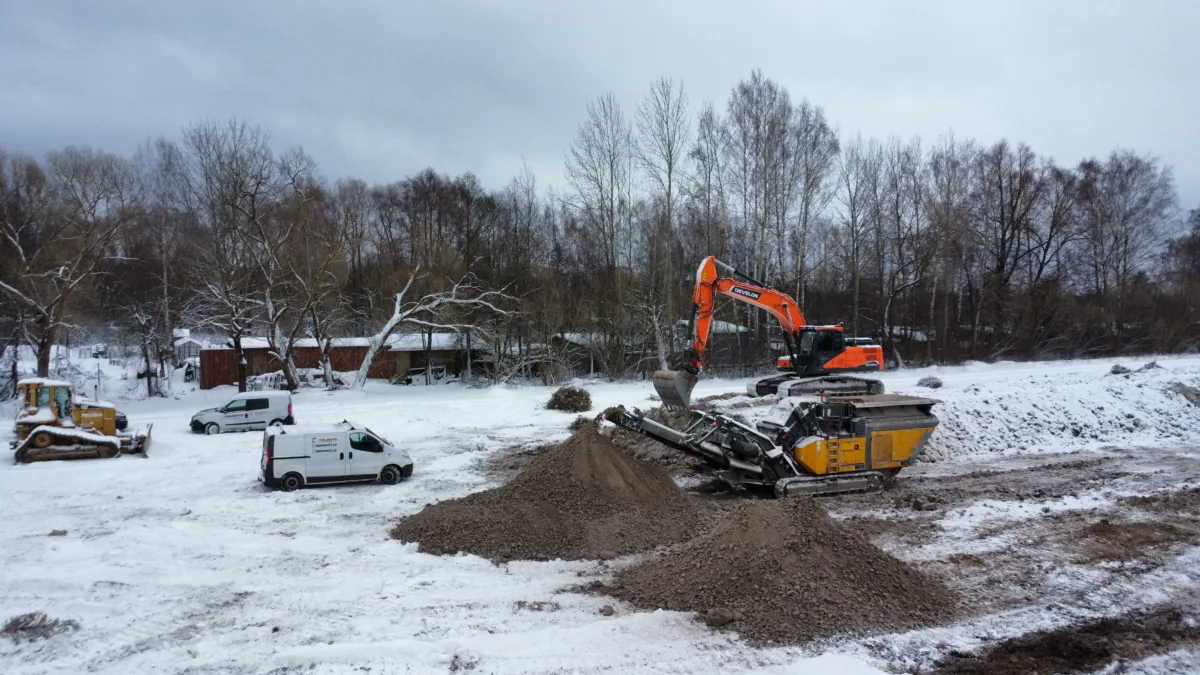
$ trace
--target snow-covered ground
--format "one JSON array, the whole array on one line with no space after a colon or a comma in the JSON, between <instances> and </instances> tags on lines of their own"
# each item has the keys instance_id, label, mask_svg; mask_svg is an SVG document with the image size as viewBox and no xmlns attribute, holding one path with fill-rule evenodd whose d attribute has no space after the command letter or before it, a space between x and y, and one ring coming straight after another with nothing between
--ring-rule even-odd
<instances>
[{"instance_id":1,"label":"snow-covered ground","mask_svg":"<svg viewBox=\"0 0 1200 675\"><path fill-rule=\"evenodd\" d=\"M677 612L636 612L611 600L570 590L607 570L600 562L514 562L498 566L473 556L435 557L388 537L394 520L428 504L490 486L479 460L512 444L560 441L574 415L543 410L552 389L535 387L395 387L373 382L363 392L306 390L295 396L295 416L305 424L353 419L405 444L416 462L413 479L399 485L332 486L284 493L265 490L257 481L261 433L193 436L186 425L193 411L219 403L232 389L204 392L180 386L178 399L124 400L116 388L99 392L127 413L132 428L154 423L150 456L26 465L0 464L0 621L29 611L78 622L79 628L39 642L14 643L0 637L0 673L63 673L479 672L876 673L890 661L880 655L880 639L798 648L750 649L729 634L712 631ZM1200 387L1200 357L1159 358L1160 368L1123 377L1106 375L1115 362L1137 369L1149 359L983 365L913 370L882 374L889 391L930 395L943 400L934 455L945 462L984 463L997 455L1099 449L1106 445L1200 445L1200 415L1168 386L1175 381ZM651 408L649 383L588 383L595 411L614 404ZM895 645L933 643L954 632L953 625L895 637ZM702 380L695 397L744 390L743 380ZM915 386L926 374L940 377L946 386L935 391ZM605 603L617 608L613 617L599 614ZM968 523L981 516L968 512L956 517Z\"/></svg>"}]
</instances>

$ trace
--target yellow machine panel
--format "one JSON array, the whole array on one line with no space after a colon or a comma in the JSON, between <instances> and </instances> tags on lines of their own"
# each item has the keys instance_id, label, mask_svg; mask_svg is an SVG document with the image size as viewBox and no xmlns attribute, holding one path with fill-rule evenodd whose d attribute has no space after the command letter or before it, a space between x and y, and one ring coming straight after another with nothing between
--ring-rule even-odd
<instances>
[{"instance_id":1,"label":"yellow machine panel","mask_svg":"<svg viewBox=\"0 0 1200 675\"><path fill-rule=\"evenodd\" d=\"M846 437L826 439L809 437L804 444L796 446L793 450L795 460L813 475L823 475L857 471L899 468L910 458L923 439L933 431L933 427L919 428L888 430L871 433L870 451L868 463L868 445L865 437Z\"/></svg>"}]
</instances>

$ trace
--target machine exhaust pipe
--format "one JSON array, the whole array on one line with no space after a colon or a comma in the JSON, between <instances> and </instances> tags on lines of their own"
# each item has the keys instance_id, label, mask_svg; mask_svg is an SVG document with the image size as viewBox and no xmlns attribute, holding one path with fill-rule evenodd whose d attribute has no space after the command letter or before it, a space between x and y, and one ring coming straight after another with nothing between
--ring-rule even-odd
<instances>
[{"instance_id":1,"label":"machine exhaust pipe","mask_svg":"<svg viewBox=\"0 0 1200 675\"><path fill-rule=\"evenodd\" d=\"M690 404L690 398L693 390L697 383L698 379L696 375L685 370L673 371L661 370L653 373L651 377L653 385L664 406L676 408L688 408Z\"/></svg>"}]
</instances>

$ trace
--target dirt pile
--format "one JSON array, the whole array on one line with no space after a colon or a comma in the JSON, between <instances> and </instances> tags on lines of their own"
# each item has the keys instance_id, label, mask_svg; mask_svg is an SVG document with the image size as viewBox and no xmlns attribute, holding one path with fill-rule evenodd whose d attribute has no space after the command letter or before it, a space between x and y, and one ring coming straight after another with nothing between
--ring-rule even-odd
<instances>
[{"instance_id":1,"label":"dirt pile","mask_svg":"<svg viewBox=\"0 0 1200 675\"><path fill-rule=\"evenodd\" d=\"M952 617L957 603L949 590L868 542L861 534L834 523L812 499L792 498L738 504L716 528L665 554L621 570L609 592L641 608L698 612L711 626L727 625L755 645L801 643L826 636L908 629L942 622Z\"/></svg>"},{"instance_id":2,"label":"dirt pile","mask_svg":"<svg viewBox=\"0 0 1200 675\"><path fill-rule=\"evenodd\" d=\"M423 511L400 521L391 534L399 540L417 542L421 551L436 554L471 553L499 561L515 559L536 560L610 558L684 540L695 533L701 518L696 504L660 469L630 457L591 427L585 427L561 444L536 455L519 475L502 487L427 506Z\"/></svg>"},{"instance_id":3,"label":"dirt pile","mask_svg":"<svg viewBox=\"0 0 1200 675\"><path fill-rule=\"evenodd\" d=\"M592 406L590 394L587 390L578 387L564 386L556 390L551 396L546 406L548 409L569 412L584 412L590 410Z\"/></svg>"}]
</instances>

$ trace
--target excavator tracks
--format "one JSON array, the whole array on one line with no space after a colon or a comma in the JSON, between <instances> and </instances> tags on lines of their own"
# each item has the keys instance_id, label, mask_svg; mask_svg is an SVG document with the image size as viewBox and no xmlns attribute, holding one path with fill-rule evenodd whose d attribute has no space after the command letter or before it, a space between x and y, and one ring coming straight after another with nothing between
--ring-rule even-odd
<instances>
[{"instance_id":1,"label":"excavator tracks","mask_svg":"<svg viewBox=\"0 0 1200 675\"><path fill-rule=\"evenodd\" d=\"M876 395L885 393L882 381L854 376L835 375L812 377L798 377L793 373L768 376L749 383L747 390L750 395L760 397L777 395L781 397L824 394L831 395Z\"/></svg>"}]
</instances>

